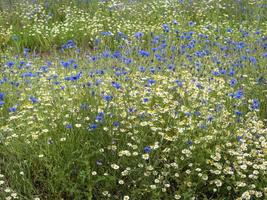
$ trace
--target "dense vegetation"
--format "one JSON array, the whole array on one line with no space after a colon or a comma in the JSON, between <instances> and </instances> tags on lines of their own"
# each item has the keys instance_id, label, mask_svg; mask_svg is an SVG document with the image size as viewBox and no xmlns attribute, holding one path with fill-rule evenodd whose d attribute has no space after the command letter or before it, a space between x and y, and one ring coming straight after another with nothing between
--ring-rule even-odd
<instances>
[{"instance_id":1,"label":"dense vegetation","mask_svg":"<svg viewBox=\"0 0 267 200\"><path fill-rule=\"evenodd\" d=\"M266 199L267 193L267 155L267 126L267 17L265 1L219 0L198 1L190 0L134 0L130 1L62 0L8 1L0 0L0 185L0 199L49 199L78 199L161 200L176 199Z\"/></svg>"},{"instance_id":2,"label":"dense vegetation","mask_svg":"<svg viewBox=\"0 0 267 200\"><path fill-rule=\"evenodd\" d=\"M267 30L266 19L267 21L267 3L263 0L238 0L212 0L204 1L182 0L150 1L152 0L138 0L126 1L104 0L100 1L94 0L28 0L30 1L1 0L0 29L0 43L2 47L13 47L13 49L21 50L25 47L35 50L49 50L53 47L60 47L60 45L70 39L75 40L79 46L84 48L93 47L95 38L99 37L99 33L104 32L109 32L115 36L120 32L130 37L136 32L141 31L147 35L160 33L162 24L166 23L170 24L174 20L178 21L183 31L189 30L188 28L184 29L189 21L193 21L196 25L197 29L205 29L206 26L213 25L220 29L231 28L238 29L243 26L255 29L260 28L265 31ZM114 43L114 38L112 38L109 44Z\"/></svg>"}]
</instances>

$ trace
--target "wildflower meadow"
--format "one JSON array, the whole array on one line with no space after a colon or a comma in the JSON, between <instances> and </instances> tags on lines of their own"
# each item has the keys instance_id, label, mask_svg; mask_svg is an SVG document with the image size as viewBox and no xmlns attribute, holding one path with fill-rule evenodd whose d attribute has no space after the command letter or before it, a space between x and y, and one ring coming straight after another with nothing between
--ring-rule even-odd
<instances>
[{"instance_id":1,"label":"wildflower meadow","mask_svg":"<svg viewBox=\"0 0 267 200\"><path fill-rule=\"evenodd\" d=\"M267 200L267 5L266 0L84 0L0 0L0 200L178 200Z\"/></svg>"}]
</instances>

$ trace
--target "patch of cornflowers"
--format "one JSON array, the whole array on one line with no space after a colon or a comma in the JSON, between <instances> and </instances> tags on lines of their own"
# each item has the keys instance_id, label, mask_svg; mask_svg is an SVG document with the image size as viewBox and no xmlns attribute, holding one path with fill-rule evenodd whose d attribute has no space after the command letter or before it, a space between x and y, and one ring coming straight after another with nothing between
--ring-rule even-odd
<instances>
[{"instance_id":1,"label":"patch of cornflowers","mask_svg":"<svg viewBox=\"0 0 267 200\"><path fill-rule=\"evenodd\" d=\"M223 28L227 28L227 33L232 34L232 28L238 29L241 20L244 27L250 27L251 24L258 25L258 18L264 21L264 16L255 15L252 11L257 10L257 13L264 13L264 8L260 6L264 4L264 0L241 2L228 2L211 0L207 3L203 2L189 1L182 1L178 2L174 0L170 1L160 0L143 2L133 1L127 2L123 0L117 1L103 1L91 2L92 6L88 5L86 9L70 4L59 3L57 7L51 2L26 1L23 0L13 4L13 9L0 11L0 18L3 22L1 26L0 39L2 45L11 44L14 48L19 46L23 49L22 44L32 47L38 44L44 49L49 49L55 44L65 50L69 48L67 41L74 38L78 43L86 46L101 43L108 44L116 42L120 43L130 43L135 33L142 31L142 34L148 36L152 33L160 34L162 28L166 34L170 31L180 32L179 25L181 24L188 30L192 28L200 30L211 36ZM266 23L261 23L262 33L266 32ZM239 16L246 17L245 13L249 14L250 20L244 20ZM21 25L19 25L11 18L20 20ZM229 18L237 20L237 23L231 23ZM195 17L199 22L189 21ZM209 25L214 25L217 29L211 29ZM113 36L112 40L108 40L106 36ZM243 32L243 36L247 36L247 32ZM255 33L261 33L258 29ZM98 33L102 33L100 39ZM253 57L250 61L254 62ZM236 27L229 28L234 25Z\"/></svg>"},{"instance_id":2,"label":"patch of cornflowers","mask_svg":"<svg viewBox=\"0 0 267 200\"><path fill-rule=\"evenodd\" d=\"M116 50L94 51L89 58L82 56L75 59L67 57L60 59L52 57L50 62L29 56L19 57L6 57L0 78L1 87L0 96L1 154L10 165L0 164L3 175L0 179L0 190L10 194L13 187L19 189L20 184L33 183L35 189L31 191L31 198L38 196L46 198L47 193L42 190L51 185L47 181L53 181L62 191L62 197L84 199L90 194L99 199L153 199L168 198L175 199L198 198L219 198L232 197L237 199L262 198L266 196L266 166L266 82L264 77L266 58L263 54L266 50L266 37L247 30L226 30L226 35L211 36L193 29L197 25L191 21L187 23L191 30L177 31L169 24L160 25L161 35L155 35L145 48L143 44L144 32L136 32L132 35L134 43ZM71 40L63 45L64 50L76 49L75 41ZM81 186L73 189L73 185L69 186L69 179ZM112 32L99 33L106 37L113 37ZM7 160L16 154L18 160ZM52 198L60 192L47 195ZM208 28L215 32L217 26ZM67 188L60 188L63 182ZM77 11L65 9L71 13ZM7 182L3 177L10 177ZM19 167L12 164L19 163ZM42 187L38 187L43 180ZM20 195L24 192L21 188Z\"/></svg>"}]
</instances>

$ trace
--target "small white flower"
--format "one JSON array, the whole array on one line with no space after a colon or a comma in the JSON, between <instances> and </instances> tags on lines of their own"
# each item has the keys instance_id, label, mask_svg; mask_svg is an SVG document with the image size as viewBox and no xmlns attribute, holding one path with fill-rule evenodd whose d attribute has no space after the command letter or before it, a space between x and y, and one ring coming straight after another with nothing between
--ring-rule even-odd
<instances>
[{"instance_id":1,"label":"small white flower","mask_svg":"<svg viewBox=\"0 0 267 200\"><path fill-rule=\"evenodd\" d=\"M119 166L115 164L111 164L111 167L116 170L119 169Z\"/></svg>"},{"instance_id":2,"label":"small white flower","mask_svg":"<svg viewBox=\"0 0 267 200\"><path fill-rule=\"evenodd\" d=\"M105 196L106 196L110 193L108 191L104 191L101 193Z\"/></svg>"},{"instance_id":3,"label":"small white flower","mask_svg":"<svg viewBox=\"0 0 267 200\"><path fill-rule=\"evenodd\" d=\"M215 179L215 184L217 187L221 187L222 186L222 182L221 181L217 179L216 181Z\"/></svg>"},{"instance_id":4,"label":"small white flower","mask_svg":"<svg viewBox=\"0 0 267 200\"><path fill-rule=\"evenodd\" d=\"M123 200L129 200L131 198L129 196L125 196L124 195Z\"/></svg>"},{"instance_id":5,"label":"small white flower","mask_svg":"<svg viewBox=\"0 0 267 200\"><path fill-rule=\"evenodd\" d=\"M208 177L205 173L202 177L202 179L206 181L207 179L208 181Z\"/></svg>"},{"instance_id":6,"label":"small white flower","mask_svg":"<svg viewBox=\"0 0 267 200\"><path fill-rule=\"evenodd\" d=\"M148 160L149 158L149 154L143 154L142 157L144 160Z\"/></svg>"},{"instance_id":7,"label":"small white flower","mask_svg":"<svg viewBox=\"0 0 267 200\"><path fill-rule=\"evenodd\" d=\"M94 171L92 173L93 176L97 175L97 173L98 172Z\"/></svg>"},{"instance_id":8,"label":"small white flower","mask_svg":"<svg viewBox=\"0 0 267 200\"><path fill-rule=\"evenodd\" d=\"M79 128L83 125L80 124L75 124L76 127Z\"/></svg>"},{"instance_id":9,"label":"small white flower","mask_svg":"<svg viewBox=\"0 0 267 200\"><path fill-rule=\"evenodd\" d=\"M10 193L11 191L11 189L10 188L7 188L4 190L6 193Z\"/></svg>"},{"instance_id":10,"label":"small white flower","mask_svg":"<svg viewBox=\"0 0 267 200\"><path fill-rule=\"evenodd\" d=\"M11 195L13 198L17 198L17 193L11 193Z\"/></svg>"},{"instance_id":11,"label":"small white flower","mask_svg":"<svg viewBox=\"0 0 267 200\"><path fill-rule=\"evenodd\" d=\"M250 193L247 191L243 193L241 197L243 198L241 199L249 200L251 197Z\"/></svg>"},{"instance_id":12,"label":"small white flower","mask_svg":"<svg viewBox=\"0 0 267 200\"><path fill-rule=\"evenodd\" d=\"M45 133L49 132L49 130L47 129L43 129L42 132Z\"/></svg>"},{"instance_id":13,"label":"small white flower","mask_svg":"<svg viewBox=\"0 0 267 200\"><path fill-rule=\"evenodd\" d=\"M150 185L151 190L152 189L156 189L158 187L155 185Z\"/></svg>"}]
</instances>

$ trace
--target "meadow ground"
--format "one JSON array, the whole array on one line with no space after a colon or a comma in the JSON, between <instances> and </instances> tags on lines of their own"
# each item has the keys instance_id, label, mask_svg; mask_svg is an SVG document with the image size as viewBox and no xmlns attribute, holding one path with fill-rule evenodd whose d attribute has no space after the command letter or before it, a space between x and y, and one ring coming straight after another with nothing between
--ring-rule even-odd
<instances>
[{"instance_id":1,"label":"meadow ground","mask_svg":"<svg viewBox=\"0 0 267 200\"><path fill-rule=\"evenodd\" d=\"M82 200L119 199L117 200L221 199L250 200L267 198L267 142L267 5L264 0L209 0L205 1L183 0L110 0L64 0L60 1L44 0L26 1L0 0L0 199L46 200Z\"/></svg>"}]
</instances>

